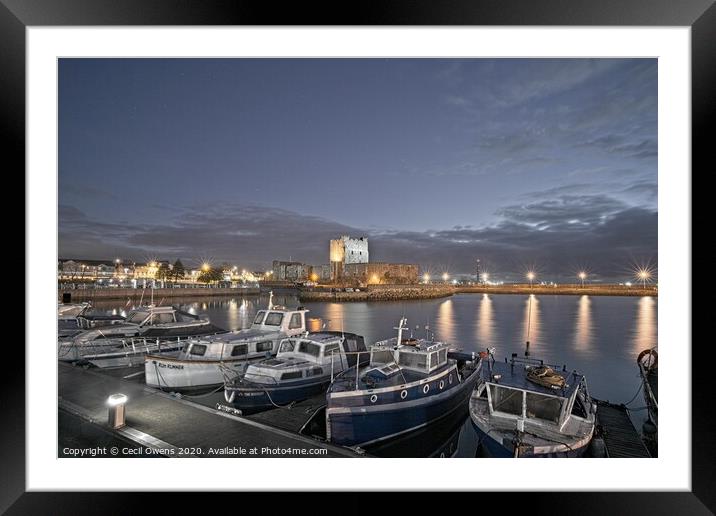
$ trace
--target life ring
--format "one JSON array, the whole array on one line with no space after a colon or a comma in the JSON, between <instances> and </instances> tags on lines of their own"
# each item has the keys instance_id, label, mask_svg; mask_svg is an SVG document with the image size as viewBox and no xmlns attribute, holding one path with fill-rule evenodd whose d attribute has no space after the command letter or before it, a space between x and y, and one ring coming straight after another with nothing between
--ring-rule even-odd
<instances>
[{"instance_id":1,"label":"life ring","mask_svg":"<svg viewBox=\"0 0 716 516\"><path fill-rule=\"evenodd\" d=\"M229 403L233 403L235 396L235 391L232 390L229 395L229 391L225 390L224 393L225 400Z\"/></svg>"},{"instance_id":2,"label":"life ring","mask_svg":"<svg viewBox=\"0 0 716 516\"><path fill-rule=\"evenodd\" d=\"M430 385L429 384L425 384L425 386L423 388L423 393L426 394L428 393L430 389Z\"/></svg>"},{"instance_id":3,"label":"life ring","mask_svg":"<svg viewBox=\"0 0 716 516\"><path fill-rule=\"evenodd\" d=\"M650 370L656 368L658 363L658 352L654 349L645 349L638 354L637 360L637 364L644 365L647 370ZM647 355L651 355L653 358L653 363L648 364L643 364L642 359Z\"/></svg>"}]
</instances>

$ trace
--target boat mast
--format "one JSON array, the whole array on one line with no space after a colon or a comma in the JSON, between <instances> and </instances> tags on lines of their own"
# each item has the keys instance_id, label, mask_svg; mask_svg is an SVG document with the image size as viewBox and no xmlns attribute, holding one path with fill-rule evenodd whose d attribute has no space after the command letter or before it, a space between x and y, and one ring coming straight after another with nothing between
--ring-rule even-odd
<instances>
[{"instance_id":1,"label":"boat mast","mask_svg":"<svg viewBox=\"0 0 716 516\"><path fill-rule=\"evenodd\" d=\"M271 291L270 290L269 295L268 310L269 310L273 309L273 302L272 304L273 292Z\"/></svg>"},{"instance_id":2,"label":"boat mast","mask_svg":"<svg viewBox=\"0 0 716 516\"><path fill-rule=\"evenodd\" d=\"M399 346L402 342L402 336L403 330L408 328L404 325L407 323L407 318L403 317L401 317L399 327L394 327L394 329L398 330L398 344Z\"/></svg>"}]
</instances>

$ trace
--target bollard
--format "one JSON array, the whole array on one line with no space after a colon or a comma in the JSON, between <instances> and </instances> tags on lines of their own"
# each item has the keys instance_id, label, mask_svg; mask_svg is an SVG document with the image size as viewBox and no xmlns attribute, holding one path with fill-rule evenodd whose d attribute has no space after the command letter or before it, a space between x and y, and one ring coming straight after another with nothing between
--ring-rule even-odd
<instances>
[{"instance_id":1,"label":"bollard","mask_svg":"<svg viewBox=\"0 0 716 516\"><path fill-rule=\"evenodd\" d=\"M120 393L109 396L107 403L109 407L108 414L108 423L111 428L118 429L125 426L125 407L127 399L126 395Z\"/></svg>"}]
</instances>

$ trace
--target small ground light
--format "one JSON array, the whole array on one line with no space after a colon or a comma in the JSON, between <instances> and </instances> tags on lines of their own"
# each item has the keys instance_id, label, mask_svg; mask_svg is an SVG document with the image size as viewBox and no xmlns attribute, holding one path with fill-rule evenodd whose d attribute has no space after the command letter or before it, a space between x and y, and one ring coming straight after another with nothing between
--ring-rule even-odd
<instances>
[{"instance_id":1,"label":"small ground light","mask_svg":"<svg viewBox=\"0 0 716 516\"><path fill-rule=\"evenodd\" d=\"M121 428L125 426L125 406L128 399L126 395L119 393L109 395L107 402L109 408L108 413L108 422L110 427L116 429Z\"/></svg>"}]
</instances>

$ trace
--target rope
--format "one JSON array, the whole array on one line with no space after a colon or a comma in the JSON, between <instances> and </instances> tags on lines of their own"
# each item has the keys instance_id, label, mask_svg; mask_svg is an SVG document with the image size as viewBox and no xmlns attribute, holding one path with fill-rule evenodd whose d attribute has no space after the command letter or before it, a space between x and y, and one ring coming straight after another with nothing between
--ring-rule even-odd
<instances>
[{"instance_id":1,"label":"rope","mask_svg":"<svg viewBox=\"0 0 716 516\"><path fill-rule=\"evenodd\" d=\"M643 382L640 381L639 386L636 393L635 394L629 401L624 404L624 406L627 406L634 401L642 390L643 388Z\"/></svg>"}]
</instances>

